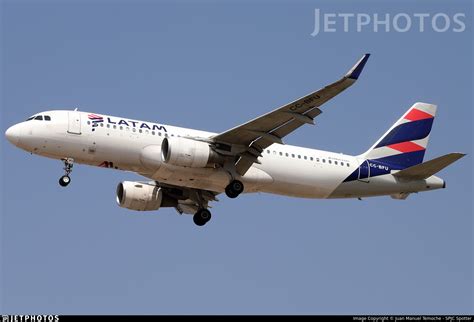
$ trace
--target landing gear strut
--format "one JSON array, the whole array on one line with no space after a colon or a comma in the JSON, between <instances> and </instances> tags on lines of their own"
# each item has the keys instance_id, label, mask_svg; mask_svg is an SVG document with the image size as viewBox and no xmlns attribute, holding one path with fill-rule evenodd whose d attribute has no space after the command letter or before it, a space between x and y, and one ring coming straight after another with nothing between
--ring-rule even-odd
<instances>
[{"instance_id":1,"label":"landing gear strut","mask_svg":"<svg viewBox=\"0 0 474 322\"><path fill-rule=\"evenodd\" d=\"M225 191L226 195L230 198L235 198L243 192L244 188L244 186L242 182L237 180L232 180L229 184L225 189Z\"/></svg>"},{"instance_id":2,"label":"landing gear strut","mask_svg":"<svg viewBox=\"0 0 474 322\"><path fill-rule=\"evenodd\" d=\"M64 163L64 167L65 175L64 175L59 179L59 183L62 187L66 187L71 181L70 176L69 176L72 171L74 160L71 158L64 158L66 159L62 159Z\"/></svg>"},{"instance_id":3,"label":"landing gear strut","mask_svg":"<svg viewBox=\"0 0 474 322\"><path fill-rule=\"evenodd\" d=\"M194 223L198 226L202 226L206 224L211 218L211 212L208 210L204 208L200 209L199 209L193 217L193 219Z\"/></svg>"}]
</instances>

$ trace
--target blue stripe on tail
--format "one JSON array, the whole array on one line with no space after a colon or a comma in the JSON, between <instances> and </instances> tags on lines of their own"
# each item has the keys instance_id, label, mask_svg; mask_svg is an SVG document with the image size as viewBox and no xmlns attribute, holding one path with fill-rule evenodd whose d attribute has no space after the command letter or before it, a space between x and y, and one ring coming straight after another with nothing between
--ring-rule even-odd
<instances>
[{"instance_id":1,"label":"blue stripe on tail","mask_svg":"<svg viewBox=\"0 0 474 322\"><path fill-rule=\"evenodd\" d=\"M417 151L399 154L376 159L380 163L388 165L392 170L399 170L407 168L423 162L424 155L426 150L421 150Z\"/></svg>"},{"instance_id":2,"label":"blue stripe on tail","mask_svg":"<svg viewBox=\"0 0 474 322\"><path fill-rule=\"evenodd\" d=\"M428 136L431 130L434 118L425 119L406 123L401 124L396 127L387 134L380 142L375 148L381 147L394 144L408 141L412 141L422 139Z\"/></svg>"}]
</instances>

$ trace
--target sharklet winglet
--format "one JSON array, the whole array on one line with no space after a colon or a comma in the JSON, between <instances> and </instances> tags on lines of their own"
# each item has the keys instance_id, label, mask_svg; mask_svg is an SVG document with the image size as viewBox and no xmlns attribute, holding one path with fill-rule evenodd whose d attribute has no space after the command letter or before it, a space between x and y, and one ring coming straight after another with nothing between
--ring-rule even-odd
<instances>
[{"instance_id":1,"label":"sharklet winglet","mask_svg":"<svg viewBox=\"0 0 474 322\"><path fill-rule=\"evenodd\" d=\"M345 76L346 77L352 79L357 80L361 73L371 54L367 53L353 66Z\"/></svg>"}]
</instances>

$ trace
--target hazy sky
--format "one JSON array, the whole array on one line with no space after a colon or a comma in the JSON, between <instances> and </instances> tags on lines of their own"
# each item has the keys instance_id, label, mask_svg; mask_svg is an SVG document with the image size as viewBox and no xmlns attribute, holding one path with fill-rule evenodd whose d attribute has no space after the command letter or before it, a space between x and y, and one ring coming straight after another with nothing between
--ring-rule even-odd
<instances>
[{"instance_id":1,"label":"hazy sky","mask_svg":"<svg viewBox=\"0 0 474 322\"><path fill-rule=\"evenodd\" d=\"M1 286L1 313L74 313L147 314L174 313L376 314L473 313L473 309L472 68L472 3L424 1L387 2L245 1L177 1L89 1L2 1L2 60L1 109L2 131L38 111L67 108L221 132L304 95L341 77L364 52L373 53L358 83L325 105L315 127L304 127L286 139L287 143L351 154L362 153L415 102L420 101L439 105L425 160L451 152L464 152L470 155L438 174L447 181L447 189L413 195L403 202L386 197L358 200L307 200L264 194L244 195L233 201L223 196L213 206L213 221L201 228L194 226L191 216L179 216L172 208L143 214L117 207L114 188L122 180L143 180L136 174L76 165L72 175L72 184L64 190L56 182L63 172L61 162L27 154L2 139ZM322 13L362 13L384 15L430 13L423 33L415 22L407 32L373 32L372 24L358 32L353 21L345 33L340 17L333 32L322 32L313 37L315 8ZM443 13L452 23L446 32L436 32L431 25L433 15ZM464 12L465 31L454 32L454 14Z\"/></svg>"}]
</instances>

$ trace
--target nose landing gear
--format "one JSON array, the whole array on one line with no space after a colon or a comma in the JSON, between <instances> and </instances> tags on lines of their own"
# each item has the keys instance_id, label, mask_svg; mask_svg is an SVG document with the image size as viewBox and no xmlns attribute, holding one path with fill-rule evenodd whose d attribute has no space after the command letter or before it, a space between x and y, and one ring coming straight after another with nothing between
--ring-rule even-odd
<instances>
[{"instance_id":1,"label":"nose landing gear","mask_svg":"<svg viewBox=\"0 0 474 322\"><path fill-rule=\"evenodd\" d=\"M65 158L61 160L64 162L64 167L65 175L62 176L59 180L59 182L60 186L65 187L71 182L70 176L69 176L72 171L74 160L71 158Z\"/></svg>"}]
</instances>

